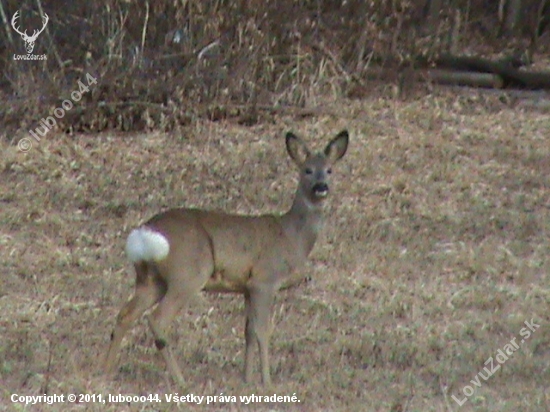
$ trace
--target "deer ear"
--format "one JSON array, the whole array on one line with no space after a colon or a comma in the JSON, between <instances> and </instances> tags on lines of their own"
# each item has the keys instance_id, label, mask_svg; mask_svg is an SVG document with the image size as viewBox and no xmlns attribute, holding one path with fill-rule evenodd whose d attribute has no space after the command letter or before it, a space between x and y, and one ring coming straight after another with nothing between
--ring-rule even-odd
<instances>
[{"instance_id":1,"label":"deer ear","mask_svg":"<svg viewBox=\"0 0 550 412\"><path fill-rule=\"evenodd\" d=\"M342 158L345 154L347 150L349 141L349 134L347 130L342 130L336 137L332 139L326 147L324 153L331 163L337 161Z\"/></svg>"},{"instance_id":2,"label":"deer ear","mask_svg":"<svg viewBox=\"0 0 550 412\"><path fill-rule=\"evenodd\" d=\"M288 132L286 136L286 143L287 151L289 155L297 165L303 164L306 160L311 154L307 146L301 139L291 132Z\"/></svg>"}]
</instances>

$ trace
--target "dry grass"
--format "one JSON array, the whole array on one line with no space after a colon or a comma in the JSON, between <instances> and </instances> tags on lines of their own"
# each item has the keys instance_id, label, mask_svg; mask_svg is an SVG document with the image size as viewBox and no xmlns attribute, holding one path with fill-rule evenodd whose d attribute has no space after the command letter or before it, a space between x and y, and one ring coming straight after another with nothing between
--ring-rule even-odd
<instances>
[{"instance_id":1,"label":"dry grass","mask_svg":"<svg viewBox=\"0 0 550 412\"><path fill-rule=\"evenodd\" d=\"M549 411L548 382L550 378L549 280L550 184L550 114L505 105L497 96L446 90L400 102L378 96L362 101L340 101L332 107L338 115L297 120L289 116L248 128L227 123L197 122L178 135L152 134L143 135L49 136L25 155L4 144L0 168L0 258L4 264L0 284L0 410L60 410L60 405L25 407L9 402L10 394L75 393L130 394L169 393L211 395L296 394L302 403L261 405L215 404L211 409L223 410L386 411ZM177 388L169 381L143 319L124 341L117 377L110 381L96 373L117 313L132 291L133 277L122 251L129 229L161 209L179 205L195 206L247 213L281 211L290 206L296 178L284 151L283 132L290 129L303 133L315 145L346 126L352 134L351 149L344 162L337 167L327 226L311 257L311 282L279 293L274 313L275 331L271 343L274 386L268 389L242 383L244 318L242 297L207 295L196 299L179 318L175 328L176 354L188 380L187 388ZM533 319L541 326L494 376L487 380L460 409L450 396L463 397L461 389L483 369L485 360L519 334L524 321ZM154 404L64 405L64 410L174 410L176 404ZM202 410L204 406L181 405L180 410Z\"/></svg>"}]
</instances>

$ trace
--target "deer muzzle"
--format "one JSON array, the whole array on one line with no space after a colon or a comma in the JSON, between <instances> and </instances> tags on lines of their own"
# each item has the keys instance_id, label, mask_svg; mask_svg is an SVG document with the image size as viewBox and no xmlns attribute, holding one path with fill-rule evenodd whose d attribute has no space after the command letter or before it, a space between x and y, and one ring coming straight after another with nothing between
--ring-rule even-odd
<instances>
[{"instance_id":1,"label":"deer muzzle","mask_svg":"<svg viewBox=\"0 0 550 412\"><path fill-rule=\"evenodd\" d=\"M314 195L319 198L324 198L328 195L329 189L328 184L324 182L320 182L315 184L312 189Z\"/></svg>"}]
</instances>

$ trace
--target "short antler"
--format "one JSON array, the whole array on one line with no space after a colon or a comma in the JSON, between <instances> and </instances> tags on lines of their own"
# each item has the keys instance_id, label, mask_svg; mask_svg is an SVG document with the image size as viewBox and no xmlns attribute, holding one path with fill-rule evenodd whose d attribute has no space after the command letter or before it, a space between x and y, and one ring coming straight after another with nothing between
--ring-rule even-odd
<instances>
[{"instance_id":1,"label":"short antler","mask_svg":"<svg viewBox=\"0 0 550 412\"><path fill-rule=\"evenodd\" d=\"M16 21L19 17L19 11L17 11L14 15L11 22L13 29L25 39L29 36L26 33L26 29L25 32L21 32L16 26Z\"/></svg>"},{"instance_id":2,"label":"short antler","mask_svg":"<svg viewBox=\"0 0 550 412\"><path fill-rule=\"evenodd\" d=\"M43 27L39 30L35 30L32 37L31 36L32 40L36 40L36 39L41 32L44 31L49 20L49 18L47 14L45 12L44 15L42 17Z\"/></svg>"}]
</instances>

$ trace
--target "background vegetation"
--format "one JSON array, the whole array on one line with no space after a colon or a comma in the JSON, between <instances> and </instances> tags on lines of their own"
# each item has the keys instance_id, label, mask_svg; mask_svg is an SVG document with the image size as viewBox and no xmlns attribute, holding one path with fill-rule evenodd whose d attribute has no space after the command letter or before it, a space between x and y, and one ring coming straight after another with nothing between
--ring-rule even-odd
<instances>
[{"instance_id":1,"label":"background vegetation","mask_svg":"<svg viewBox=\"0 0 550 412\"><path fill-rule=\"evenodd\" d=\"M27 128L59 105L75 89L77 80L88 72L99 79L99 84L61 123L67 131L134 130L170 130L177 125L188 124L196 115L213 119L234 117L243 123L255 123L260 113L285 106L311 107L321 103L314 97L322 94L356 97L367 95L372 79L393 82L399 87L409 87L414 80L407 75L407 69L425 66L442 53L517 56L534 62L548 47L548 36L541 38L550 16L550 5L544 0L508 0L494 1L458 0L403 0L385 1L283 0L272 2L250 0L228 1L198 1L176 0L148 1L108 0L99 2L2 0L1 12L4 30L0 30L0 64L4 67L0 84L1 99L9 104L0 109L0 121L11 132ZM24 54L23 41L10 25L11 17L20 9L19 26L29 33L42 26L41 15L46 12L51 18L45 32L39 36L34 53L47 53L48 59L43 62L13 60L13 53Z\"/></svg>"}]
</instances>

